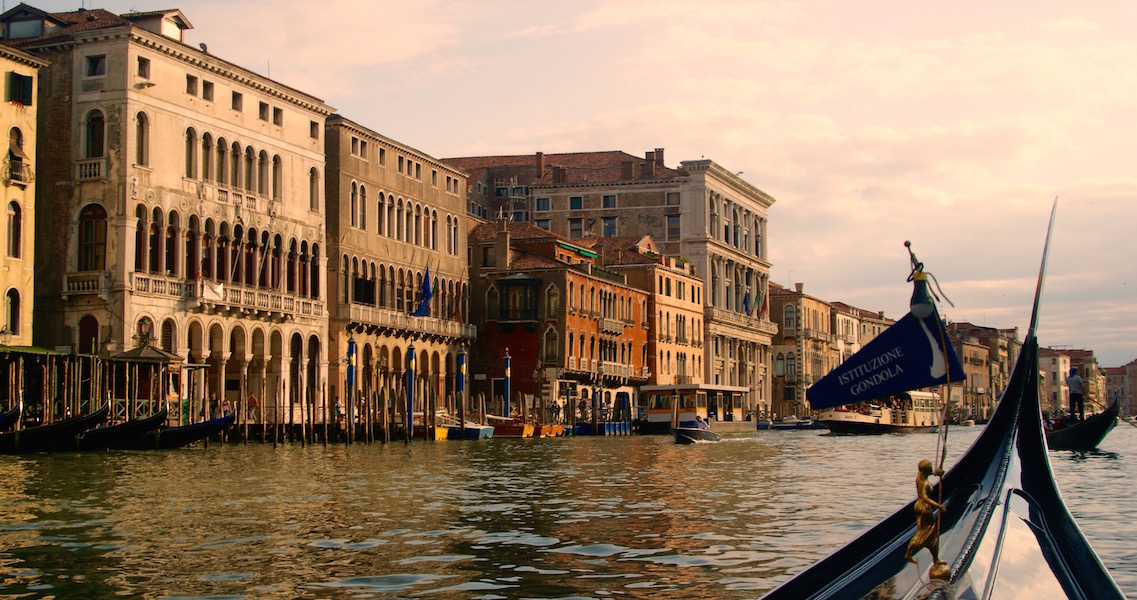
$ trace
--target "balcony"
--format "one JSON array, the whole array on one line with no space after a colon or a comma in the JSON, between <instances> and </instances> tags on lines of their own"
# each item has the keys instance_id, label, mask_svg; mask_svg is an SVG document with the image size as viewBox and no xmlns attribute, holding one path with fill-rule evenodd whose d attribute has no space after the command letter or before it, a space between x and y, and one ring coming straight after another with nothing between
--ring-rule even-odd
<instances>
[{"instance_id":1,"label":"balcony","mask_svg":"<svg viewBox=\"0 0 1137 600\"><path fill-rule=\"evenodd\" d=\"M110 271L81 271L79 272L69 272L65 274L64 291L65 298L70 295L99 294L110 289Z\"/></svg>"},{"instance_id":2,"label":"balcony","mask_svg":"<svg viewBox=\"0 0 1137 600\"><path fill-rule=\"evenodd\" d=\"M194 282L188 282L171 276L138 272L130 273L131 278L130 291L137 294L172 298L180 300L185 299Z\"/></svg>"},{"instance_id":3,"label":"balcony","mask_svg":"<svg viewBox=\"0 0 1137 600\"><path fill-rule=\"evenodd\" d=\"M184 282L184 296L187 301L196 301L198 310L263 317L276 322L292 320L297 314L307 317L320 317L324 315L324 304L323 300L300 297L293 294L271 290L252 288L212 281L200 280Z\"/></svg>"},{"instance_id":4,"label":"balcony","mask_svg":"<svg viewBox=\"0 0 1137 600\"><path fill-rule=\"evenodd\" d=\"M624 323L616 319L600 318L599 321L599 329L601 334L622 335L624 330Z\"/></svg>"},{"instance_id":5,"label":"balcony","mask_svg":"<svg viewBox=\"0 0 1137 600\"><path fill-rule=\"evenodd\" d=\"M399 336L404 335L436 338L441 339L473 339L476 335L476 326L462 323L453 320L430 317L415 317L392 309L356 304L350 304L349 314L352 325L382 332L389 332Z\"/></svg>"},{"instance_id":6,"label":"balcony","mask_svg":"<svg viewBox=\"0 0 1137 600\"><path fill-rule=\"evenodd\" d=\"M77 161L76 166L76 177L78 181L100 180L106 177L106 158L96 158Z\"/></svg>"},{"instance_id":7,"label":"balcony","mask_svg":"<svg viewBox=\"0 0 1137 600\"><path fill-rule=\"evenodd\" d=\"M714 322L726 324L740 328L754 331L772 336L778 333L776 325L770 321L742 313L717 307L711 306L705 308L704 315L708 322Z\"/></svg>"}]
</instances>

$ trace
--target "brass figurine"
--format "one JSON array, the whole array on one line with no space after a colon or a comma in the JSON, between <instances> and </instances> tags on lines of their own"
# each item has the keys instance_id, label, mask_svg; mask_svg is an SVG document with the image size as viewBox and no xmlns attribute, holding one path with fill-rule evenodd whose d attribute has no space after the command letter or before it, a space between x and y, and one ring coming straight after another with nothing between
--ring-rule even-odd
<instances>
[{"instance_id":1,"label":"brass figurine","mask_svg":"<svg viewBox=\"0 0 1137 600\"><path fill-rule=\"evenodd\" d=\"M950 577L950 570L945 562L938 558L939 540L939 530L936 509L942 510L943 506L930 497L934 487L929 481L929 476L934 475L938 477L943 475L943 470L933 470L932 462L926 459L919 462L916 483L917 499L914 505L917 524L917 531L908 544L905 556L906 561L916 564L914 556L921 548L926 548L931 552L934 562L928 574L933 579L947 581Z\"/></svg>"}]
</instances>

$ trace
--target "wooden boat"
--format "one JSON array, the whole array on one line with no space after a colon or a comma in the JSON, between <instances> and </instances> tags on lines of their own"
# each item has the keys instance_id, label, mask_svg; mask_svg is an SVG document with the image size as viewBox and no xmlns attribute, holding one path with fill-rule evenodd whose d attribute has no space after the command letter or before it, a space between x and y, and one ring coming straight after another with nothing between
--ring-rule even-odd
<instances>
[{"instance_id":1,"label":"wooden boat","mask_svg":"<svg viewBox=\"0 0 1137 600\"><path fill-rule=\"evenodd\" d=\"M18 421L21 414L21 406L19 405L8 411L0 414L0 433L5 432L12 428L16 423Z\"/></svg>"},{"instance_id":2,"label":"wooden boat","mask_svg":"<svg viewBox=\"0 0 1137 600\"><path fill-rule=\"evenodd\" d=\"M112 447L118 449L171 449L180 448L222 432L229 428L234 423L235 415L231 415L179 426L160 428L156 430L140 433L131 438L117 442Z\"/></svg>"},{"instance_id":3,"label":"wooden boat","mask_svg":"<svg viewBox=\"0 0 1137 600\"><path fill-rule=\"evenodd\" d=\"M815 420L811 417L784 416L776 420L766 419L758 419L756 426L757 430L782 430L811 429L815 427Z\"/></svg>"},{"instance_id":4,"label":"wooden boat","mask_svg":"<svg viewBox=\"0 0 1137 600\"><path fill-rule=\"evenodd\" d=\"M1034 598L1123 598L1124 596L1083 535L1064 503L1050 470L1039 405L1039 352L1036 328L1046 257L1044 251L1029 329L1005 394L985 428L969 449L932 489L930 497L941 499L943 508L936 511L938 560L935 566L922 545L911 555L911 545L921 540L914 515L918 500L908 504L832 554L799 573L763 597L770 599L843 598L1004 598L1024 595Z\"/></svg>"},{"instance_id":5,"label":"wooden boat","mask_svg":"<svg viewBox=\"0 0 1137 600\"><path fill-rule=\"evenodd\" d=\"M76 449L84 451L103 450L143 433L156 430L167 421L167 409L163 408L158 412L151 416L140 419L134 419L104 427L96 427L88 430L79 437L76 443Z\"/></svg>"},{"instance_id":6,"label":"wooden boat","mask_svg":"<svg viewBox=\"0 0 1137 600\"><path fill-rule=\"evenodd\" d=\"M463 436L463 428L458 424L452 424L447 427L447 432L446 439L452 440L465 439L487 439L493 437L495 429L493 426L479 424L466 421L464 430L465 432Z\"/></svg>"},{"instance_id":7,"label":"wooden boat","mask_svg":"<svg viewBox=\"0 0 1137 600\"><path fill-rule=\"evenodd\" d=\"M888 398L865 404L827 409L820 412L817 421L835 434L879 434L933 432L937 429L941 411L935 394L928 392L911 391L894 394Z\"/></svg>"},{"instance_id":8,"label":"wooden boat","mask_svg":"<svg viewBox=\"0 0 1137 600\"><path fill-rule=\"evenodd\" d=\"M560 424L536 424L534 427L533 437L562 437L564 434L564 426Z\"/></svg>"},{"instance_id":9,"label":"wooden boat","mask_svg":"<svg viewBox=\"0 0 1137 600\"><path fill-rule=\"evenodd\" d=\"M494 432L493 434L495 438L528 438L533 437L534 431L534 425L530 423L525 423L519 419L500 417L493 415L487 415L487 419L494 421Z\"/></svg>"},{"instance_id":10,"label":"wooden boat","mask_svg":"<svg viewBox=\"0 0 1137 600\"><path fill-rule=\"evenodd\" d=\"M109 412L109 404L104 406L89 414L76 416L49 424L26 429L0 433L0 453L11 454L57 451L74 449L80 434L104 422Z\"/></svg>"},{"instance_id":11,"label":"wooden boat","mask_svg":"<svg viewBox=\"0 0 1137 600\"><path fill-rule=\"evenodd\" d=\"M720 436L709 429L694 427L678 427L672 430L676 444L712 443L720 441Z\"/></svg>"},{"instance_id":12,"label":"wooden boat","mask_svg":"<svg viewBox=\"0 0 1137 600\"><path fill-rule=\"evenodd\" d=\"M1084 420L1070 423L1063 427L1050 430L1046 432L1046 441L1050 450L1092 450L1100 444L1118 422L1119 402L1115 401L1103 412L1089 417Z\"/></svg>"}]
</instances>

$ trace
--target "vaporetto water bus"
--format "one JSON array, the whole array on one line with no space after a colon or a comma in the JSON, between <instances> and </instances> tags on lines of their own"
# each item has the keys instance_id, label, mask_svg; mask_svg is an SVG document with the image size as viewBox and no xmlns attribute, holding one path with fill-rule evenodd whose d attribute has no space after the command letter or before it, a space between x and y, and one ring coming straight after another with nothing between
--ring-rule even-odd
<instances>
[{"instance_id":1,"label":"vaporetto water bus","mask_svg":"<svg viewBox=\"0 0 1137 600\"><path fill-rule=\"evenodd\" d=\"M834 433L843 434L874 434L923 432L935 430L939 423L941 409L937 394L921 391L910 391L854 405L849 405L823 410L817 415L817 421Z\"/></svg>"},{"instance_id":2,"label":"vaporetto water bus","mask_svg":"<svg viewBox=\"0 0 1137 600\"><path fill-rule=\"evenodd\" d=\"M715 432L749 432L755 430L755 422L748 419L743 404L744 395L751 390L747 387L694 383L646 386L641 386L637 409L637 431L641 433L669 433L672 425L674 403L678 402L678 421L680 426L694 426L697 416L703 417Z\"/></svg>"}]
</instances>

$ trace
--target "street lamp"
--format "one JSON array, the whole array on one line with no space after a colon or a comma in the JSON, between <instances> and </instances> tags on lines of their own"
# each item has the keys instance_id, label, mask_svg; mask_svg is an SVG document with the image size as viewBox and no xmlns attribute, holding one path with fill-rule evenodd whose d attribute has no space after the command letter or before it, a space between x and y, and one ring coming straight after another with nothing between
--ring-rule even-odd
<instances>
[{"instance_id":1,"label":"street lamp","mask_svg":"<svg viewBox=\"0 0 1137 600\"><path fill-rule=\"evenodd\" d=\"M603 359L601 359L598 368L598 384L599 390L598 395L594 395L594 402L592 419L593 423L593 435L598 435L599 415L599 409L603 406L604 384L604 368Z\"/></svg>"},{"instance_id":2,"label":"street lamp","mask_svg":"<svg viewBox=\"0 0 1137 600\"><path fill-rule=\"evenodd\" d=\"M536 387L535 394L538 400L539 419L539 423L544 424L546 419L544 399L542 393L542 362L538 359L534 371L534 379L536 383Z\"/></svg>"}]
</instances>

